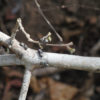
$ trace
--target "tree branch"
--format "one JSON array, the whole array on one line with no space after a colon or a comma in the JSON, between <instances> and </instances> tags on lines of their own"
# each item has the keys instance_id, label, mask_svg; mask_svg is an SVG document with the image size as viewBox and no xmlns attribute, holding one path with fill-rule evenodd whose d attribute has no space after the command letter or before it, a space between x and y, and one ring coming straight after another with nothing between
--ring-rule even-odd
<instances>
[{"instance_id":1,"label":"tree branch","mask_svg":"<svg viewBox=\"0 0 100 100\"><path fill-rule=\"evenodd\" d=\"M35 68L43 66L52 67L63 69L74 69L79 70L94 71L100 71L100 58L98 57L85 57L72 55L64 54L51 53L43 52L42 57L40 57L37 51L33 49L28 48L27 50L24 50L24 48L20 46L18 41L14 40L13 42L14 42L11 48L9 48L13 51L14 51L15 54L22 54L22 58L20 59L22 64L26 66L27 64L31 64L30 65L35 67ZM0 42L4 44L5 46L9 47L8 41L10 37L9 37L3 33L1 31L0 33ZM32 69L31 67L30 69Z\"/></svg>"},{"instance_id":2,"label":"tree branch","mask_svg":"<svg viewBox=\"0 0 100 100\"><path fill-rule=\"evenodd\" d=\"M6 54L4 55L0 55L0 66L4 66L15 65L23 65L20 60L21 59L17 59L19 58L15 56L17 55L11 54Z\"/></svg>"},{"instance_id":3,"label":"tree branch","mask_svg":"<svg viewBox=\"0 0 100 100\"><path fill-rule=\"evenodd\" d=\"M13 34L12 34L11 38L13 40L15 36L17 31L18 31L18 28L20 28L21 31L22 31L22 32L26 37L28 41L28 42L35 43L35 44L38 44L41 47L43 43L41 43L40 41L36 41L36 40L34 40L30 37L30 34L26 32L22 24L22 21L21 18L19 18L17 20L15 28L13 29ZM76 50L71 48L70 46L72 46L73 45L73 42L71 42L66 44L50 44L50 43L45 43L46 46L58 46L61 47L63 46L66 47L68 51L72 52L72 53ZM44 39L47 39L48 37L51 36L51 33L50 32L47 35L42 38L43 40L42 42L44 41ZM44 39L43 39L44 38Z\"/></svg>"},{"instance_id":4,"label":"tree branch","mask_svg":"<svg viewBox=\"0 0 100 100\"><path fill-rule=\"evenodd\" d=\"M24 76L21 90L20 95L18 100L26 100L26 98L29 86L31 77L31 72L27 69L26 68ZM27 67L28 67L28 66L27 65Z\"/></svg>"},{"instance_id":5,"label":"tree branch","mask_svg":"<svg viewBox=\"0 0 100 100\"><path fill-rule=\"evenodd\" d=\"M37 7L39 12L43 18L47 23L56 35L59 39L61 43L62 41L63 43L63 39L55 29L50 22L46 17L43 12L41 8L40 9L40 5L37 0L35 0L35 3Z\"/></svg>"}]
</instances>

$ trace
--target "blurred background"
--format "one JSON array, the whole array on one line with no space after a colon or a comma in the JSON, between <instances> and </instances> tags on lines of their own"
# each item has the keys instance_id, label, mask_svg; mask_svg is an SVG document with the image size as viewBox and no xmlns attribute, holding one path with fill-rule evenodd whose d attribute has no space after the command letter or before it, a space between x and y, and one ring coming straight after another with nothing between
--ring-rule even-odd
<instances>
[{"instance_id":1,"label":"blurred background","mask_svg":"<svg viewBox=\"0 0 100 100\"><path fill-rule=\"evenodd\" d=\"M100 0L38 0L38 1L41 6L42 11L55 28L57 32L61 35L64 40L64 44L72 41L74 43L74 47L77 51L73 54L75 55L88 56L92 57L93 56L99 57L100 55ZM28 94L27 99L28 100L100 100L100 73L82 71L76 70L69 70L58 72L52 73L52 74L48 72L46 74L46 68L41 71L37 73L44 73L40 75L37 74L32 77ZM11 32L14 27L16 23L16 19L20 17L22 20L23 25L26 31L30 34L32 39L38 40L49 32L53 33L52 38L52 43L59 43L59 41L55 34L43 18L39 12L34 0L0 0L0 30L8 35L11 35ZM18 98L22 82L24 71L24 67L22 66L6 66L2 68L0 68L0 100L18 100ZM28 43L27 40L20 30L17 34L16 39L26 44L31 48L35 49L39 49L39 48L36 44ZM44 50L45 51L60 53L71 54L63 47L45 47ZM2 54L7 53L7 49L1 45L0 46L0 54Z\"/></svg>"}]
</instances>

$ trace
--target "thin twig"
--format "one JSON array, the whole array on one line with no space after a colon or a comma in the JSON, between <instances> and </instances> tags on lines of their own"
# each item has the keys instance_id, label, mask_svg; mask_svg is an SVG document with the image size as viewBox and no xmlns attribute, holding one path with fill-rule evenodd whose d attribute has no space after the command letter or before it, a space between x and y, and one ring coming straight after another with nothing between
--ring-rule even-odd
<instances>
[{"instance_id":1,"label":"thin twig","mask_svg":"<svg viewBox=\"0 0 100 100\"><path fill-rule=\"evenodd\" d=\"M39 12L44 19L47 23L57 36L62 43L63 39L62 38L53 26L48 19L47 19L42 10L40 7L39 2L38 4L37 0L35 0L35 3L37 7Z\"/></svg>"},{"instance_id":2,"label":"thin twig","mask_svg":"<svg viewBox=\"0 0 100 100\"><path fill-rule=\"evenodd\" d=\"M20 95L18 100L26 100L26 98L29 86L30 83L31 73L27 68L25 71L25 72L23 81L21 90Z\"/></svg>"},{"instance_id":3,"label":"thin twig","mask_svg":"<svg viewBox=\"0 0 100 100\"><path fill-rule=\"evenodd\" d=\"M16 35L19 30L19 23L17 21L16 24L14 28L12 29L11 38L11 43L13 39L14 40Z\"/></svg>"},{"instance_id":4,"label":"thin twig","mask_svg":"<svg viewBox=\"0 0 100 100\"><path fill-rule=\"evenodd\" d=\"M67 46L72 46L73 44L73 42L70 42L66 44L45 44L48 46L58 46L62 47Z\"/></svg>"},{"instance_id":5,"label":"thin twig","mask_svg":"<svg viewBox=\"0 0 100 100\"><path fill-rule=\"evenodd\" d=\"M41 44L43 44L38 41L33 40L30 36L29 33L26 32L22 24L21 18L18 18L17 21L21 30L28 40L29 42L34 43L39 45ZM64 46L68 48L73 45L73 42L69 42L71 43L63 44L48 44L48 43L44 45L49 46L55 46L64 47Z\"/></svg>"},{"instance_id":6,"label":"thin twig","mask_svg":"<svg viewBox=\"0 0 100 100\"><path fill-rule=\"evenodd\" d=\"M39 43L39 42L32 39L30 37L29 33L26 32L22 24L21 18L18 18L17 21L21 30L28 40L30 42L35 43Z\"/></svg>"}]
</instances>

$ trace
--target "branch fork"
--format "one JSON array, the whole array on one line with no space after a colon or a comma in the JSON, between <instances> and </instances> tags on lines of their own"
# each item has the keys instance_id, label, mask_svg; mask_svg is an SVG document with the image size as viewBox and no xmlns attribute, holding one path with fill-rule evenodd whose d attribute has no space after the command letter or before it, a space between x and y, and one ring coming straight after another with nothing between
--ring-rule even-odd
<instances>
[{"instance_id":1,"label":"branch fork","mask_svg":"<svg viewBox=\"0 0 100 100\"><path fill-rule=\"evenodd\" d=\"M26 98L27 93L30 81L31 75L38 75L36 74L40 72L39 71L42 73L43 69L41 72L41 64L48 67L46 67L47 74L50 70L50 73L59 71L67 69L75 69L80 70L93 71L97 72L96 71L100 72L100 58L96 57L85 57L70 55L65 54L61 54L53 53L43 52L41 58L39 55L38 51L33 49L29 48L26 49L21 46L19 42L15 39L15 37L17 31L16 31L14 32L13 32L15 35L11 37L10 37L5 34L6 33L0 32L0 44L4 45L5 46L14 52L15 55L10 54L8 55L4 55L0 56L0 66L9 65L24 65L26 69L25 72L23 81L22 86L21 92L19 98L19 100L25 100ZM18 21L17 25L18 25L16 29L20 28L25 35L28 39L28 41L30 41L34 43L39 44L39 41L36 41L30 38L30 36L24 29L21 23L21 21L20 19L16 20ZM70 43L68 44L45 44L48 46L66 46L67 48L71 46L74 43ZM12 37L12 41L13 39L11 46L9 47L11 39ZM39 70L38 69L39 67Z\"/></svg>"}]
</instances>

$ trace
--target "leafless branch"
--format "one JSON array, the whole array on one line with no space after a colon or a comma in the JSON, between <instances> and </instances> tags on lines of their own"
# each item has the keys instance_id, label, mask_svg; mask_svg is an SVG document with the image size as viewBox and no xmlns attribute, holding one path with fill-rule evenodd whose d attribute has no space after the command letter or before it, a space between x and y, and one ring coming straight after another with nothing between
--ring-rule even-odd
<instances>
[{"instance_id":1,"label":"leafless branch","mask_svg":"<svg viewBox=\"0 0 100 100\"><path fill-rule=\"evenodd\" d=\"M22 55L21 60L20 58L22 64L25 65L30 64L31 66L35 66L35 68L36 68L42 65L49 65L46 67L53 67L67 69L75 69L79 70L94 71L100 71L100 58L98 57L86 57L71 55L64 54L50 53L43 52L43 57L39 57L39 55L37 51L33 49L28 48L27 50L24 50L24 48L20 46L18 41L14 40L13 43L12 47L10 48L13 52L14 51L15 54L20 54ZM6 35L2 32L0 32L0 43L4 43L2 44L4 45L8 47L9 47L8 40L9 42L10 37ZM29 67L28 67L28 69L33 69Z\"/></svg>"},{"instance_id":2,"label":"leafless branch","mask_svg":"<svg viewBox=\"0 0 100 100\"><path fill-rule=\"evenodd\" d=\"M42 10L39 3L38 4L37 0L35 0L35 3L37 7L39 12L44 19L53 31L62 43L63 41L63 39L62 38L52 25L48 19L47 19Z\"/></svg>"},{"instance_id":3,"label":"leafless branch","mask_svg":"<svg viewBox=\"0 0 100 100\"><path fill-rule=\"evenodd\" d=\"M17 58L15 54L3 54L5 55L0 55L0 66L5 66L9 65L7 66L12 65L23 65L20 60L19 58L18 60L18 56Z\"/></svg>"},{"instance_id":4,"label":"leafless branch","mask_svg":"<svg viewBox=\"0 0 100 100\"><path fill-rule=\"evenodd\" d=\"M21 90L20 95L18 100L26 100L26 98L29 86L31 77L31 72L27 69L26 68L24 76ZM27 65L27 67L28 67L28 66Z\"/></svg>"},{"instance_id":5,"label":"leafless branch","mask_svg":"<svg viewBox=\"0 0 100 100\"><path fill-rule=\"evenodd\" d=\"M22 85L21 94L20 92L19 100L25 100L26 98L27 93L30 81L31 76L31 72L29 72L33 70L31 69L37 69L36 71L33 71L33 75L35 75L36 72L40 71L43 75L42 68L39 67L43 67L42 66L46 67L46 71L48 72L51 71L55 72L61 70L69 69L84 70L89 71L100 72L100 58L96 57L84 57L71 55L63 54L51 53L43 52L42 57L38 54L37 50L32 49L28 48L27 50L22 47L17 40L14 39L12 44L10 48L10 50L12 50L16 55L17 56L13 55L5 55L0 56L1 57L0 60L0 65L3 66L13 64L20 65L20 64L25 66L26 68ZM4 45L9 48L10 37L5 34L2 32L0 32L0 42L3 46ZM38 69L37 68L40 68L38 71ZM9 60L8 58L9 56ZM50 68L51 67L53 68Z\"/></svg>"},{"instance_id":6,"label":"leafless branch","mask_svg":"<svg viewBox=\"0 0 100 100\"><path fill-rule=\"evenodd\" d=\"M34 43L39 45L43 44L41 42L33 40L30 36L30 34L26 32L22 24L22 22L21 18L18 18L17 21L17 25L18 23L17 28L19 25L19 27L28 40L29 42ZM73 53L75 50L69 46L72 46L73 44L73 42L69 42L71 43L63 44L53 44L47 43L44 45L49 46L53 46L66 47L68 51L69 50L71 53L73 49ZM48 35L47 33L46 38Z\"/></svg>"},{"instance_id":7,"label":"leafless branch","mask_svg":"<svg viewBox=\"0 0 100 100\"><path fill-rule=\"evenodd\" d=\"M30 37L29 33L26 32L22 24L21 18L18 18L17 21L19 26L21 30L28 40L30 42L35 43L39 43L39 42L32 39Z\"/></svg>"}]
</instances>

